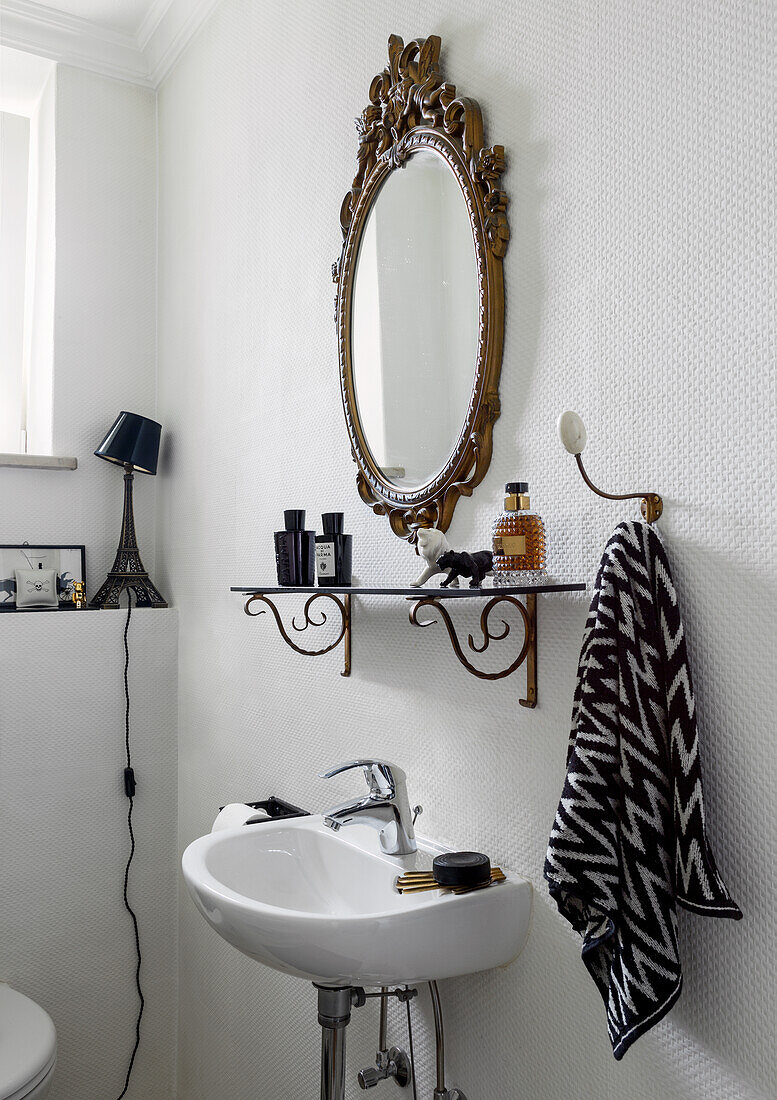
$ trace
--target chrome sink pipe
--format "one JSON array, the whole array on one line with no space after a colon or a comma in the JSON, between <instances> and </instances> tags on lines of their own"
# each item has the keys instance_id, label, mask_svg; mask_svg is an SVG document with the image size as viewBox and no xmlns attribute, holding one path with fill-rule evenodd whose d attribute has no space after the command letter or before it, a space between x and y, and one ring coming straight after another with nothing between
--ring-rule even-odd
<instances>
[{"instance_id":1,"label":"chrome sink pipe","mask_svg":"<svg viewBox=\"0 0 777 1100\"><path fill-rule=\"evenodd\" d=\"M332 808L324 814L324 824L335 831L350 823L364 823L378 830L381 850L388 855L408 855L417 851L413 822L413 816L408 799L405 773L401 768L388 762L369 759L358 759L341 764L326 772L320 774L320 778L331 778L345 771L362 768L369 787L367 794Z\"/></svg>"},{"instance_id":2,"label":"chrome sink pipe","mask_svg":"<svg viewBox=\"0 0 777 1100\"><path fill-rule=\"evenodd\" d=\"M321 1054L320 1100L345 1100L346 1045L346 1029L351 1017L351 1008L365 1004L364 990L350 987L334 987L315 985L318 992L318 1018L322 1033Z\"/></svg>"},{"instance_id":3,"label":"chrome sink pipe","mask_svg":"<svg viewBox=\"0 0 777 1100\"><path fill-rule=\"evenodd\" d=\"M448 1090L445 1085L445 1063L444 1030L442 1010L437 981L429 981L428 985L431 997L434 1019L436 1047L436 1087L433 1094L434 1100L467 1100L465 1095L458 1087Z\"/></svg>"}]
</instances>

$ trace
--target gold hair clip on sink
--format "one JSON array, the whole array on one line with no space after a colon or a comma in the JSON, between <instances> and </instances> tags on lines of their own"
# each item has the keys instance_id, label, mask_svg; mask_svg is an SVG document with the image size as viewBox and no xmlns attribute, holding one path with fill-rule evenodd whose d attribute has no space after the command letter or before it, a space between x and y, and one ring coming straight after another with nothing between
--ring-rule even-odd
<instances>
[{"instance_id":1,"label":"gold hair clip on sink","mask_svg":"<svg viewBox=\"0 0 777 1100\"><path fill-rule=\"evenodd\" d=\"M441 889L457 894L462 894L489 886L493 883L505 881L506 877L500 868L492 868L488 857L480 853L469 852L443 853L434 859L432 869L425 871L411 871L397 877L395 887L399 893L414 893L437 889Z\"/></svg>"},{"instance_id":2,"label":"gold hair clip on sink","mask_svg":"<svg viewBox=\"0 0 777 1100\"><path fill-rule=\"evenodd\" d=\"M474 885L456 886L443 886L436 880L431 872L409 872L397 877L395 884L397 891L402 894L415 893L436 889L444 890L458 895L468 893L506 880L506 876L499 867L493 867L490 872L489 880Z\"/></svg>"}]
</instances>

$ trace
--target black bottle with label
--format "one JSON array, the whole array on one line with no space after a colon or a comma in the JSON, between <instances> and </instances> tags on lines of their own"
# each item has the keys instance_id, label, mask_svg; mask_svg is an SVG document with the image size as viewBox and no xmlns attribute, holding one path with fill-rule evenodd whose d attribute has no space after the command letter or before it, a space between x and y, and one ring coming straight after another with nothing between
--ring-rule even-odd
<instances>
[{"instance_id":1,"label":"black bottle with label","mask_svg":"<svg viewBox=\"0 0 777 1100\"><path fill-rule=\"evenodd\" d=\"M305 510L284 510L285 530L274 533L278 581L279 586L312 586L315 582L315 532L304 530L305 518Z\"/></svg>"},{"instance_id":2,"label":"black bottle with label","mask_svg":"<svg viewBox=\"0 0 777 1100\"><path fill-rule=\"evenodd\" d=\"M343 533L344 513L335 512L322 514L323 534L315 536L315 554L318 585L324 587L350 587L352 568L352 536Z\"/></svg>"}]
</instances>

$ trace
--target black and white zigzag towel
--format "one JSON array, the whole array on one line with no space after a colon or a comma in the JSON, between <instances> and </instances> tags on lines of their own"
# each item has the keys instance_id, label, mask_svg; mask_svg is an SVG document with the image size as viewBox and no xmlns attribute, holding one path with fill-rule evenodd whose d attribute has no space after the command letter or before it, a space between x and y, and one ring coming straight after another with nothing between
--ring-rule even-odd
<instances>
[{"instance_id":1,"label":"black and white zigzag towel","mask_svg":"<svg viewBox=\"0 0 777 1100\"><path fill-rule=\"evenodd\" d=\"M677 940L677 904L700 914L740 919L742 915L718 873L706 835L695 705L681 617L664 547L653 528L641 522L623 522L616 528L604 552L587 621L580 660L565 783L549 843L544 872L561 913L583 937L582 958L603 996L614 1055L619 1060L633 1042L662 1018L679 997L683 980Z\"/></svg>"}]
</instances>

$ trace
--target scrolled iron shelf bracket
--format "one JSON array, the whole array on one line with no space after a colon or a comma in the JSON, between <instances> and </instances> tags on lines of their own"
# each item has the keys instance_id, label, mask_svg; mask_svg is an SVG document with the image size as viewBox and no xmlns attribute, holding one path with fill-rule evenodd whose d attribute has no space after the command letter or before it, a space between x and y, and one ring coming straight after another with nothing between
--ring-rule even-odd
<instances>
[{"instance_id":1,"label":"scrolled iron shelf bracket","mask_svg":"<svg viewBox=\"0 0 777 1100\"><path fill-rule=\"evenodd\" d=\"M268 596L258 592L251 595L244 604L244 611L250 618L266 613L264 608L255 611L251 610L253 604L259 602L265 604L272 613L281 636L288 646L296 652L305 656L319 656L334 650L342 641L344 646L344 667L341 675L345 677L350 676L351 668L351 594L345 594L341 597L330 592L322 590L313 594L306 600L303 611L304 625L297 625L296 617L292 617L292 628L300 633L310 627L321 627L328 621L326 613L319 609L320 618L314 618L311 612L311 607L318 599L328 599L337 607L341 616L341 627L336 639L328 646L318 649L306 649L296 644L286 631L278 609Z\"/></svg>"},{"instance_id":2,"label":"scrolled iron shelf bracket","mask_svg":"<svg viewBox=\"0 0 777 1100\"><path fill-rule=\"evenodd\" d=\"M304 656L319 656L330 652L343 642L344 654L343 677L351 673L352 596L385 597L410 602L409 624L423 628L433 625L439 618L425 620L417 616L422 609L431 608L445 625L455 656L469 673L483 680L495 681L509 676L522 665L526 665L527 686L525 698L519 700L522 706L532 708L537 706L537 596L541 594L583 592L586 586L583 582L555 582L551 580L544 584L483 589L354 587L350 588L233 587L231 591L245 595L244 611L253 618L270 609L282 638L291 649ZM314 611L315 600L329 599L340 612L340 629L334 641L318 649L302 648L286 630L273 597L306 596L301 624L293 617L291 626L298 634L310 627L321 627L328 619L320 604ZM494 611L508 606L518 610L523 628L523 637L520 643L512 637L514 657L507 666L496 672L480 670L470 659L469 654L483 654L493 642L504 642L511 636L512 625L504 618L495 618ZM473 600L480 603L479 616L480 639L470 632L465 647L460 640L446 604L463 601L471 607Z\"/></svg>"},{"instance_id":3,"label":"scrolled iron shelf bracket","mask_svg":"<svg viewBox=\"0 0 777 1100\"><path fill-rule=\"evenodd\" d=\"M420 621L417 614L424 608L432 608L440 617L447 630L457 660L473 675L483 680L497 680L507 677L525 663L527 680L526 697L518 700L521 705L528 708L535 708L537 704L537 598L535 594L526 594L526 603L511 595L496 593L483 607L479 622L483 643L477 643L471 633L467 636L468 647L475 653L485 653L492 641L503 641L510 635L511 627L505 619L501 619L501 629L492 633L489 621L491 613L497 606L506 604L518 609L524 626L524 640L517 655L506 668L495 672L485 672L471 663L460 642L453 622L442 600L433 595L414 599L409 614L411 624L424 628L435 624L437 620Z\"/></svg>"}]
</instances>

